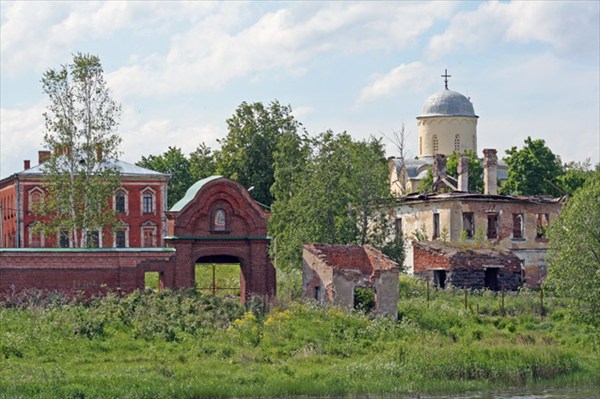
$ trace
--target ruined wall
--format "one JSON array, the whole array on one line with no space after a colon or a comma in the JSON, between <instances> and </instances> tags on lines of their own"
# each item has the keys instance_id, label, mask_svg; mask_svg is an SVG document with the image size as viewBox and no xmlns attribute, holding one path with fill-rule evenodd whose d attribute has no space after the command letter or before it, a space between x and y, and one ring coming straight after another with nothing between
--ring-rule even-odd
<instances>
[{"instance_id":1,"label":"ruined wall","mask_svg":"<svg viewBox=\"0 0 600 399\"><path fill-rule=\"evenodd\" d=\"M0 294L27 289L60 290L66 293L84 292L89 295L119 290L126 292L144 288L144 272L155 271L162 273L166 287L173 287L173 268L169 267L169 263L174 256L174 252L167 248L143 250L113 249L83 249L79 250L67 249L5 249L0 252Z\"/></svg>"},{"instance_id":2,"label":"ruined wall","mask_svg":"<svg viewBox=\"0 0 600 399\"><path fill-rule=\"evenodd\" d=\"M458 250L451 248L446 251L428 247L426 243L419 243L414 246L414 253L415 275L433 281L434 270L446 270L446 284L473 289L486 289L486 269L497 269L497 289L516 290L522 285L521 268L521 263L519 258L509 253L489 252L488 254L469 250Z\"/></svg>"}]
</instances>

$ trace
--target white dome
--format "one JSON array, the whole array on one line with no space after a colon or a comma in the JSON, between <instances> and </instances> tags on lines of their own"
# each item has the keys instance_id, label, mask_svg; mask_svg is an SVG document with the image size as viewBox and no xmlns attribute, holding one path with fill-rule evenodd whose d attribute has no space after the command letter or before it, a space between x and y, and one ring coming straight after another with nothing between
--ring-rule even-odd
<instances>
[{"instance_id":1,"label":"white dome","mask_svg":"<svg viewBox=\"0 0 600 399\"><path fill-rule=\"evenodd\" d=\"M476 117L473 106L469 99L460 93L445 89L429 97L423 104L420 117L435 116L463 116Z\"/></svg>"}]
</instances>

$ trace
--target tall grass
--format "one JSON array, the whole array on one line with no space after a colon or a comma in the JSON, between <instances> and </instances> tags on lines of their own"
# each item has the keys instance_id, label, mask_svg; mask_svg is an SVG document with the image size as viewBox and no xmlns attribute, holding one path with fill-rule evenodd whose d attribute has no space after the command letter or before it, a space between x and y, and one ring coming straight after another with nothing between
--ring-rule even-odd
<instances>
[{"instance_id":1,"label":"tall grass","mask_svg":"<svg viewBox=\"0 0 600 399\"><path fill-rule=\"evenodd\" d=\"M474 294L468 299L480 309L464 307L462 291L434 291L427 302L425 288L420 282L402 278L399 321L307 302L285 301L266 313L260 305L245 309L234 300L203 295L193 291L136 292L125 296L110 294L103 298L66 298L58 294L32 292L11 296L0 309L0 398L180 398L309 395L315 396L378 393L453 392L502 386L525 386L533 384L570 384L600 387L598 330L570 319L556 298L547 298L547 315L543 320L535 310L537 293L523 291L505 299L505 315L498 313L498 296L486 292Z\"/></svg>"}]
</instances>

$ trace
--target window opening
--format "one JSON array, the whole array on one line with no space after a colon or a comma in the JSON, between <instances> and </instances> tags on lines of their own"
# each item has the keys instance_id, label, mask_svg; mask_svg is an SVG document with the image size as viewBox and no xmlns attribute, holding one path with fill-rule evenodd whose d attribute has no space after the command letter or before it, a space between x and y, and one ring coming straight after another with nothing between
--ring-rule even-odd
<instances>
[{"instance_id":1,"label":"window opening","mask_svg":"<svg viewBox=\"0 0 600 399\"><path fill-rule=\"evenodd\" d=\"M439 213L434 213L433 216L433 238L434 240L439 238L440 236L440 226Z\"/></svg>"},{"instance_id":2,"label":"window opening","mask_svg":"<svg viewBox=\"0 0 600 399\"><path fill-rule=\"evenodd\" d=\"M463 215L463 228L466 233L466 238L471 239L474 237L475 232L474 217L474 213L472 212L464 212Z\"/></svg>"},{"instance_id":3,"label":"window opening","mask_svg":"<svg viewBox=\"0 0 600 399\"><path fill-rule=\"evenodd\" d=\"M163 273L159 272L144 272L144 285L145 289L160 290L164 289Z\"/></svg>"},{"instance_id":4,"label":"window opening","mask_svg":"<svg viewBox=\"0 0 600 399\"><path fill-rule=\"evenodd\" d=\"M546 238L546 236L549 220L549 214L539 214L537 215L536 236L538 238Z\"/></svg>"},{"instance_id":5,"label":"window opening","mask_svg":"<svg viewBox=\"0 0 600 399\"><path fill-rule=\"evenodd\" d=\"M371 288L356 287L354 290L354 309L367 313L374 309L376 304L375 290Z\"/></svg>"},{"instance_id":6,"label":"window opening","mask_svg":"<svg viewBox=\"0 0 600 399\"><path fill-rule=\"evenodd\" d=\"M498 237L498 215L496 214L488 214L487 219L488 219L487 234L487 238L490 239L497 239Z\"/></svg>"},{"instance_id":7,"label":"window opening","mask_svg":"<svg viewBox=\"0 0 600 399\"><path fill-rule=\"evenodd\" d=\"M70 235L68 230L63 229L63 230L60 231L59 244L60 247L63 248L69 248L70 246Z\"/></svg>"},{"instance_id":8,"label":"window opening","mask_svg":"<svg viewBox=\"0 0 600 399\"><path fill-rule=\"evenodd\" d=\"M126 246L126 232L123 230L117 230L115 234L116 234L116 238L115 239L117 248L125 248Z\"/></svg>"},{"instance_id":9,"label":"window opening","mask_svg":"<svg viewBox=\"0 0 600 399\"><path fill-rule=\"evenodd\" d=\"M125 202L125 194L121 192L120 192L116 194L115 201L115 208L117 213L122 214L126 213Z\"/></svg>"},{"instance_id":10,"label":"window opening","mask_svg":"<svg viewBox=\"0 0 600 399\"><path fill-rule=\"evenodd\" d=\"M438 135L434 135L432 139L433 149L433 153L436 154L438 153L439 147L439 142L437 136Z\"/></svg>"},{"instance_id":11,"label":"window opening","mask_svg":"<svg viewBox=\"0 0 600 399\"><path fill-rule=\"evenodd\" d=\"M454 148L456 152L460 151L460 135L458 134L456 134L454 140Z\"/></svg>"},{"instance_id":12,"label":"window opening","mask_svg":"<svg viewBox=\"0 0 600 399\"><path fill-rule=\"evenodd\" d=\"M153 195L150 193L144 193L143 196L143 213L153 213Z\"/></svg>"},{"instance_id":13,"label":"window opening","mask_svg":"<svg viewBox=\"0 0 600 399\"><path fill-rule=\"evenodd\" d=\"M524 226L523 219L523 214L521 213L515 213L517 214L513 214L513 239L523 239L524 237L523 230Z\"/></svg>"},{"instance_id":14,"label":"window opening","mask_svg":"<svg viewBox=\"0 0 600 399\"><path fill-rule=\"evenodd\" d=\"M318 301L320 301L320 286L315 286L314 289L313 294L313 298Z\"/></svg>"},{"instance_id":15,"label":"window opening","mask_svg":"<svg viewBox=\"0 0 600 399\"><path fill-rule=\"evenodd\" d=\"M396 241L399 241L403 236L403 231L402 220L401 218L397 218L395 223L395 227Z\"/></svg>"},{"instance_id":16,"label":"window opening","mask_svg":"<svg viewBox=\"0 0 600 399\"><path fill-rule=\"evenodd\" d=\"M99 232L97 231L88 231L87 234L87 247L90 248L98 248L99 246Z\"/></svg>"}]
</instances>

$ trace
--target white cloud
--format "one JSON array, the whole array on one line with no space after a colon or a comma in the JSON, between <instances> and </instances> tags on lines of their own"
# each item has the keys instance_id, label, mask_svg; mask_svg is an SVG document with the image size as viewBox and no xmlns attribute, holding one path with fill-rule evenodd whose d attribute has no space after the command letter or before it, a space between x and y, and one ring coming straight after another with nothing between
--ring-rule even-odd
<instances>
[{"instance_id":1,"label":"white cloud","mask_svg":"<svg viewBox=\"0 0 600 399\"><path fill-rule=\"evenodd\" d=\"M483 2L476 10L457 13L453 18L448 28L441 34L431 38L428 48L428 57L435 59L461 49L482 52L499 43L542 43L562 54L585 54L589 52L598 53L599 41L599 3L595 1L563 2L559 1L516 1L512 2Z\"/></svg>"},{"instance_id":2,"label":"white cloud","mask_svg":"<svg viewBox=\"0 0 600 399\"><path fill-rule=\"evenodd\" d=\"M431 75L429 69L419 62L415 62L408 64L402 64L392 70L386 74L382 75L376 75L371 83L362 89L361 93L357 101L357 105L367 102L374 101L383 98L389 97L400 92L404 89L409 90L413 90L421 86L423 81L427 80L425 75Z\"/></svg>"},{"instance_id":3,"label":"white cloud","mask_svg":"<svg viewBox=\"0 0 600 399\"><path fill-rule=\"evenodd\" d=\"M23 160L30 160L32 166L37 165L37 151L42 149L44 125L43 114L45 106L40 103L34 106L26 109L0 109L0 147L2 154L0 158L0 177L5 177L13 173L23 170Z\"/></svg>"}]
</instances>

